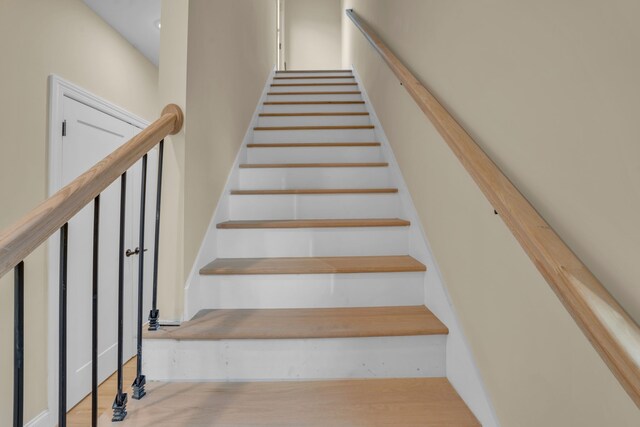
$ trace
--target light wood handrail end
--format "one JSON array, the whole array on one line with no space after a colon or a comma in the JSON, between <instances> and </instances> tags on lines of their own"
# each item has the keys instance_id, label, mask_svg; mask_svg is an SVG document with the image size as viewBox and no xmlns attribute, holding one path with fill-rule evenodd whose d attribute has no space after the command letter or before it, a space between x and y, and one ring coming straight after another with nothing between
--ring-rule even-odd
<instances>
[{"instance_id":1,"label":"light wood handrail end","mask_svg":"<svg viewBox=\"0 0 640 427\"><path fill-rule=\"evenodd\" d=\"M167 104L164 108L161 115L163 116L167 114L172 114L176 116L173 128L169 135L174 135L180 132L183 126L184 122L184 115L182 109L178 105L174 104Z\"/></svg>"}]
</instances>

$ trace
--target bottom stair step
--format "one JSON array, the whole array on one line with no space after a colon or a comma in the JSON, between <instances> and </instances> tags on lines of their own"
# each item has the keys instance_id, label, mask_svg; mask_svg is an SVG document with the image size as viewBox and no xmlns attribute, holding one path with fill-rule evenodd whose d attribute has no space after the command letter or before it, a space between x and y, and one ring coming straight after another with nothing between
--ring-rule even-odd
<instances>
[{"instance_id":1,"label":"bottom stair step","mask_svg":"<svg viewBox=\"0 0 640 427\"><path fill-rule=\"evenodd\" d=\"M193 427L218 426L304 426L311 427L372 426L475 427L481 425L445 378L427 378L421 379L349 380L292 382L216 383L148 383L148 395L143 400L131 400L127 408L129 413L124 422L111 424L109 411L100 418L99 426L148 427L188 426Z\"/></svg>"},{"instance_id":2,"label":"bottom stair step","mask_svg":"<svg viewBox=\"0 0 640 427\"><path fill-rule=\"evenodd\" d=\"M446 341L448 330L425 306L286 309L203 310L191 320L178 327L166 327L156 332L145 332L143 368L148 380L165 381L248 381L299 380L347 378L393 378L444 377L446 373Z\"/></svg>"},{"instance_id":3,"label":"bottom stair step","mask_svg":"<svg viewBox=\"0 0 640 427\"><path fill-rule=\"evenodd\" d=\"M148 332L144 335L146 339L197 340L252 339L295 339L400 336L431 335L448 334L448 329L439 319L424 306L401 306L399 307L371 307L280 309L229 309L203 310L191 320L178 327L167 327L155 332Z\"/></svg>"}]
</instances>

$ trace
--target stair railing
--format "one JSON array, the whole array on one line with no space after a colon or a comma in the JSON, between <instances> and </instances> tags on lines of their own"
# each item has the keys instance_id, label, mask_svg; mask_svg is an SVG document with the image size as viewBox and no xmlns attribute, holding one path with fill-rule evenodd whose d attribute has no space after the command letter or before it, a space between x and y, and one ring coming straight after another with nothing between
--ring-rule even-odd
<instances>
[{"instance_id":1,"label":"stair railing","mask_svg":"<svg viewBox=\"0 0 640 427\"><path fill-rule=\"evenodd\" d=\"M589 340L634 402L640 408L640 328L580 259L572 251L515 186L452 116L395 55L370 26L361 19L351 8L345 12L400 81L419 107L432 123L492 205Z\"/></svg>"},{"instance_id":2,"label":"stair railing","mask_svg":"<svg viewBox=\"0 0 640 427\"><path fill-rule=\"evenodd\" d=\"M177 105L171 104L164 108L160 117L136 136L42 203L11 226L0 232L0 278L14 268L14 352L13 427L21 427L24 423L24 306L25 266L24 259L56 232L60 232L59 285L59 350L58 427L66 427L67 401L67 275L68 253L69 220L87 205L93 201L92 340L92 426L97 426L98 416L97 392L98 378L98 256L100 209L100 194L119 178L120 188L118 307L117 328L118 332L117 355L117 391L113 407L113 421L122 421L126 415L127 394L123 392L123 328L125 233L125 207L127 183L127 170L142 158L141 202L140 211L137 322L137 375L132 387L133 399L141 399L145 394L145 377L142 372L143 283L144 275L144 252L147 158L147 153L159 143L157 191L155 226L155 247L153 271L153 294L152 307L149 317L149 330L158 329L157 287L158 255L164 137L180 132L184 120L182 111Z\"/></svg>"}]
</instances>

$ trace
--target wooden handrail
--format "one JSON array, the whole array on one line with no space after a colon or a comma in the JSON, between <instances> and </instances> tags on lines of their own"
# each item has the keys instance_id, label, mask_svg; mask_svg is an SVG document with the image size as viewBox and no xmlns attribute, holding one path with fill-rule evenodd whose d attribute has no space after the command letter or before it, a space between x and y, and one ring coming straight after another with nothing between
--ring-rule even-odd
<instances>
[{"instance_id":1,"label":"wooden handrail","mask_svg":"<svg viewBox=\"0 0 640 427\"><path fill-rule=\"evenodd\" d=\"M562 240L559 236L462 127L439 102L400 61L373 30L351 9L345 12L391 69L421 109L432 123L504 221L530 258L637 406L640 407L640 328L585 265Z\"/></svg>"},{"instance_id":2,"label":"wooden handrail","mask_svg":"<svg viewBox=\"0 0 640 427\"><path fill-rule=\"evenodd\" d=\"M184 120L182 111L176 104L170 104L163 109L161 117L137 135L31 211L11 226L0 232L0 278L12 269L72 218L76 214L164 138L180 131Z\"/></svg>"}]
</instances>

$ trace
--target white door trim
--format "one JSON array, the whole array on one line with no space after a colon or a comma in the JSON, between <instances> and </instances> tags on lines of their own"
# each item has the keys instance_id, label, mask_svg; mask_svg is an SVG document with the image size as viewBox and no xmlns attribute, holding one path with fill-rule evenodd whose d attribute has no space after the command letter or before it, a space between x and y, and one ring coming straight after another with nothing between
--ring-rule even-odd
<instances>
[{"instance_id":1,"label":"white door trim","mask_svg":"<svg viewBox=\"0 0 640 427\"><path fill-rule=\"evenodd\" d=\"M52 195L60 188L62 169L62 143L63 99L67 97L142 129L146 128L151 123L74 84L52 74L49 78L49 115L47 147L48 151L48 196ZM48 379L47 383L48 419L43 425L53 426L57 423L58 413L58 401L57 396L58 384L58 273L59 239L57 233L47 241L48 264L47 268L48 286L48 326L47 359Z\"/></svg>"}]
</instances>

